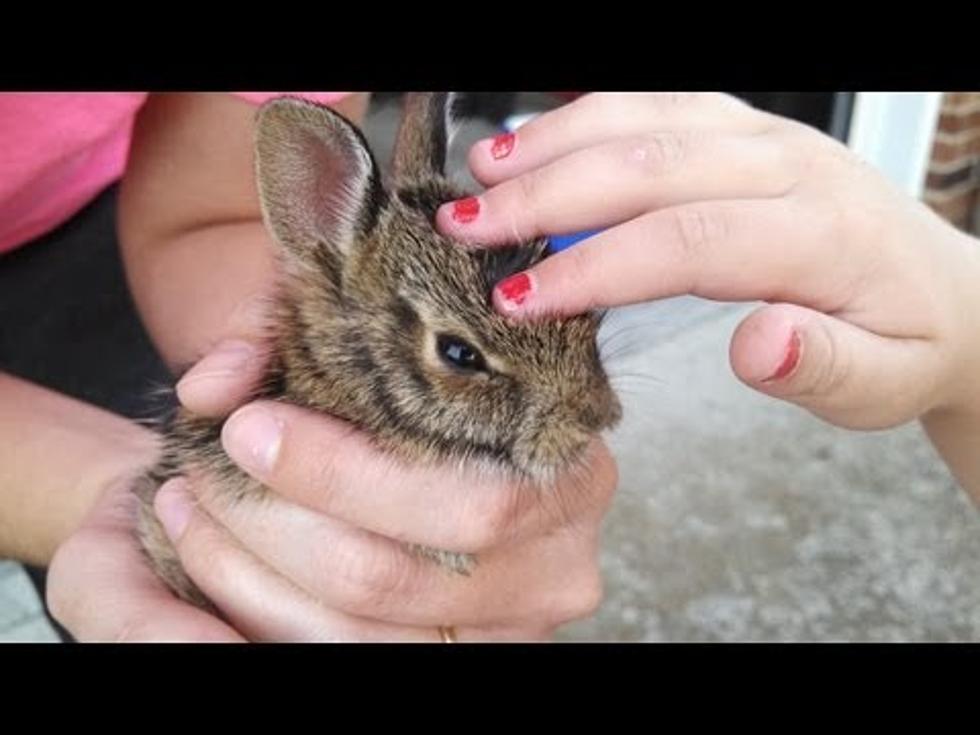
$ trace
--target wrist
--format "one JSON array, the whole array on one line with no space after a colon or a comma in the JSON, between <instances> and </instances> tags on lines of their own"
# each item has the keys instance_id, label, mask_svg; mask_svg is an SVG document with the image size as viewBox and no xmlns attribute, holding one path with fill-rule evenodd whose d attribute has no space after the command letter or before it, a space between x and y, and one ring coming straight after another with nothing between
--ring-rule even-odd
<instances>
[{"instance_id":1,"label":"wrist","mask_svg":"<svg viewBox=\"0 0 980 735\"><path fill-rule=\"evenodd\" d=\"M942 384L936 399L924 414L923 418L942 417L955 415L970 416L980 414L980 240L963 232L949 228L952 236L944 243L937 243L937 249L950 257L945 258L949 272L953 274L946 288L949 318L945 320L947 368L941 376Z\"/></svg>"},{"instance_id":2,"label":"wrist","mask_svg":"<svg viewBox=\"0 0 980 735\"><path fill-rule=\"evenodd\" d=\"M75 531L99 497L113 484L136 475L155 461L159 451L157 434L135 423L84 403L0 373L0 556L42 566L48 563L56 548Z\"/></svg>"},{"instance_id":3,"label":"wrist","mask_svg":"<svg viewBox=\"0 0 980 735\"><path fill-rule=\"evenodd\" d=\"M951 362L945 394L921 419L922 426L960 484L976 502L980 503L980 241L957 230L954 245L959 267L955 270L957 276L953 289L955 306L952 332L957 335L953 342Z\"/></svg>"}]
</instances>

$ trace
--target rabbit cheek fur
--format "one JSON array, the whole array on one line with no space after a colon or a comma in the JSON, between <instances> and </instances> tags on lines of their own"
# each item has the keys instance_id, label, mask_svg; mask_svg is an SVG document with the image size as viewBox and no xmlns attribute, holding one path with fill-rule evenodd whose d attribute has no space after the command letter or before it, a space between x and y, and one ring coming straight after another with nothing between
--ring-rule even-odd
<instances>
[{"instance_id":1,"label":"rabbit cheek fur","mask_svg":"<svg viewBox=\"0 0 980 735\"><path fill-rule=\"evenodd\" d=\"M544 240L486 250L467 250L434 231L434 215L440 204L468 195L444 176L449 102L445 94L410 94L396 140L391 180L386 187L360 131L328 108L293 99L278 99L260 108L257 124L257 177L265 222L279 248L281 277L271 335L272 361L259 396L289 402L340 417L366 432L397 461L474 464L541 487L578 461L592 436L618 422L621 410L600 362L596 342L599 319L594 315L511 325L491 307L490 294L495 282L544 258ZM151 507L157 487L168 477L194 470L211 478L212 491L231 501L264 493L264 488L230 461L220 445L221 422L179 413L167 432L164 459L136 489L141 500L139 536L155 570L181 597L207 609L208 601L186 576ZM464 554L412 547L453 570L466 572L474 560ZM443 354L446 341L467 346L475 365L456 365Z\"/></svg>"}]
</instances>

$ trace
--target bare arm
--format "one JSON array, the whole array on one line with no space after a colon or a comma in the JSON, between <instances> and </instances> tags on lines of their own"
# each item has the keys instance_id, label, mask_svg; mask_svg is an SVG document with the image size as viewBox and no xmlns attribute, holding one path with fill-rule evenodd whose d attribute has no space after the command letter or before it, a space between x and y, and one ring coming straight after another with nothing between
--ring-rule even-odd
<instances>
[{"instance_id":1,"label":"bare arm","mask_svg":"<svg viewBox=\"0 0 980 735\"><path fill-rule=\"evenodd\" d=\"M288 458L265 479L276 507L228 515L221 507L203 507L199 501L208 494L176 478L158 492L156 510L181 555L182 564L245 637L260 640L440 640L436 627L448 619L467 622L462 639L543 639L558 623L590 613L598 603L597 531L615 485L615 465L601 445L596 448L594 480L584 489L582 475L569 480L576 503L555 503L554 521L532 503L520 515L540 519L525 536L513 533L517 522L511 499L519 493L481 477L483 504L473 505L459 491L458 468L404 468L389 504L359 490L377 485L369 474L390 472L390 458L361 435L323 415L297 409L281 416L286 433L281 453ZM254 323L244 305L271 285L272 262L252 188L250 107L221 96L169 96L150 100L137 125L131 165L120 201L120 233L129 279L146 325L171 367L180 368L221 339L254 337ZM109 492L53 559L49 597L57 617L82 639L233 640L237 634L218 621L174 599L141 563L128 523L105 518L129 494ZM389 524L398 539L430 538L445 532L481 553L481 575L461 583L371 530ZM410 583L395 596L376 586L403 574L407 564L420 569L404 578ZM423 490L447 523L438 530L430 512L415 513ZM424 598L433 604L404 619L405 601ZM340 583L323 588L312 568L345 570L327 577ZM343 502L337 508L318 506L326 497L363 499L363 503ZM375 586L389 604L383 609L375 601ZM526 594L528 579L546 580ZM191 371L200 374L213 352ZM239 371L230 374L240 385L247 382ZM262 406L240 408L255 417ZM495 609L485 604L488 599L505 601ZM328 476L335 491L322 485Z\"/></svg>"},{"instance_id":2,"label":"bare arm","mask_svg":"<svg viewBox=\"0 0 980 735\"><path fill-rule=\"evenodd\" d=\"M461 240L485 244L505 242L517 231L524 236L598 228L608 229L497 286L493 296L497 308L514 320L691 294L715 300L764 302L736 330L729 347L732 369L743 382L762 393L798 404L832 424L854 429L882 429L919 419L961 485L980 502L980 241L957 230L897 188L840 143L807 126L755 110L733 98L716 94L592 94L531 121L515 134L478 142L469 153L475 178L490 188L472 202L446 204L436 216L442 231Z\"/></svg>"},{"instance_id":3,"label":"bare arm","mask_svg":"<svg viewBox=\"0 0 980 735\"><path fill-rule=\"evenodd\" d=\"M120 241L135 300L154 341L172 368L186 366L224 336L250 336L256 322L242 306L271 283L271 251L261 221L252 173L251 129L255 106L223 94L152 95L136 123L130 166L122 187L119 216ZM157 448L151 431L94 407L0 373L0 555L45 565L58 545L76 528L86 512L107 488L136 475L154 461ZM362 95L343 101L340 111L356 119L363 114L368 99Z\"/></svg>"},{"instance_id":4,"label":"bare arm","mask_svg":"<svg viewBox=\"0 0 980 735\"><path fill-rule=\"evenodd\" d=\"M129 162L119 201L119 235L126 271L138 309L153 340L172 369L184 368L224 338L253 337L256 325L255 298L269 291L273 276L272 245L262 224L253 171L253 122L255 106L226 94L153 94L137 119ZM367 95L354 95L335 107L357 123L362 119L368 103Z\"/></svg>"},{"instance_id":5,"label":"bare arm","mask_svg":"<svg viewBox=\"0 0 980 735\"><path fill-rule=\"evenodd\" d=\"M14 558L38 565L46 565L57 547L78 525L90 507L106 488L135 476L154 461L157 451L155 435L136 424L97 408L4 374L0 374L0 540L0 557Z\"/></svg>"},{"instance_id":6,"label":"bare arm","mask_svg":"<svg viewBox=\"0 0 980 735\"><path fill-rule=\"evenodd\" d=\"M980 375L979 373L972 395L964 398L972 398L972 407L966 399L962 408L932 412L923 417L922 423L931 440L960 484L971 496L975 503L980 504Z\"/></svg>"}]
</instances>

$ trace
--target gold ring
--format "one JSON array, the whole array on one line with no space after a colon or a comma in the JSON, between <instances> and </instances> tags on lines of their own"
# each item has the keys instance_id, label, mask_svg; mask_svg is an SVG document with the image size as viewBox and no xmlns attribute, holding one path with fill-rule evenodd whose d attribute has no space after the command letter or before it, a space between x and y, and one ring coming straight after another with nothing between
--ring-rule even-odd
<instances>
[{"instance_id":1,"label":"gold ring","mask_svg":"<svg viewBox=\"0 0 980 735\"><path fill-rule=\"evenodd\" d=\"M440 635L443 643L457 643L457 637L455 629L453 626L441 626L437 629Z\"/></svg>"}]
</instances>

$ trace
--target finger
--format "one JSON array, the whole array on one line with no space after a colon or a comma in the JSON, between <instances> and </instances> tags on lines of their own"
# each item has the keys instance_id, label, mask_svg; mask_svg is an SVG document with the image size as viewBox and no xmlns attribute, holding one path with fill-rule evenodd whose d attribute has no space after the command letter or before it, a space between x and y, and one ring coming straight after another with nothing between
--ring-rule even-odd
<instances>
[{"instance_id":1,"label":"finger","mask_svg":"<svg viewBox=\"0 0 980 735\"><path fill-rule=\"evenodd\" d=\"M743 320L734 334L730 348L731 363L735 373L743 382L766 394L798 404L832 423L849 428L862 429L888 428L922 413L932 402L938 387L931 385L931 376L940 374L941 356L933 343L923 339L902 339L880 336L848 323L809 309L789 304L776 304L762 307Z\"/></svg>"},{"instance_id":2,"label":"finger","mask_svg":"<svg viewBox=\"0 0 980 735\"><path fill-rule=\"evenodd\" d=\"M538 487L458 467L408 465L375 447L367 436L332 418L283 403L257 402L235 412L225 425L221 439L229 456L278 495L356 526L397 540L460 552L474 552L511 540L539 533L565 521L560 512L576 516L604 503L613 492L607 481L613 462L605 447L597 442L590 448L589 463L600 480L590 483L584 479L548 487Z\"/></svg>"},{"instance_id":3,"label":"finger","mask_svg":"<svg viewBox=\"0 0 980 735\"><path fill-rule=\"evenodd\" d=\"M436 219L441 231L461 241L485 244L503 244L524 241L543 235L566 233L609 226L657 209L692 202L722 199L753 199L780 196L791 190L798 180L796 163L789 148L776 136L743 136L707 134L691 131L652 133L619 139L574 152L551 163L505 181L475 198L441 206Z\"/></svg>"},{"instance_id":4,"label":"finger","mask_svg":"<svg viewBox=\"0 0 980 735\"><path fill-rule=\"evenodd\" d=\"M569 104L539 116L524 125L515 133L477 142L470 150L469 165L476 179L485 186L491 186L555 160L573 151L615 139L662 132L695 131L710 131L730 133L755 133L773 126L773 118L728 95L713 93L599 93L584 96Z\"/></svg>"},{"instance_id":5,"label":"finger","mask_svg":"<svg viewBox=\"0 0 980 735\"><path fill-rule=\"evenodd\" d=\"M247 498L232 503L204 492L200 497L209 514L236 537L238 543L328 607L357 618L381 620L427 629L449 622L475 629L507 627L516 630L538 630L556 625L593 607L597 584L597 520L563 528L557 532L481 556L475 568L465 577L446 569L412 551L407 546L348 525L271 495L260 500ZM199 557L211 559L220 551L201 549ZM214 560L201 574L214 574Z\"/></svg>"},{"instance_id":6,"label":"finger","mask_svg":"<svg viewBox=\"0 0 980 735\"><path fill-rule=\"evenodd\" d=\"M179 401L190 411L198 415L219 417L227 415L254 395L264 376L268 361L266 316L269 307L265 296L251 299L242 304L229 320L228 338L221 342L183 375L175 388Z\"/></svg>"},{"instance_id":7,"label":"finger","mask_svg":"<svg viewBox=\"0 0 980 735\"><path fill-rule=\"evenodd\" d=\"M347 614L315 599L251 553L245 551L236 539L200 509L195 508L185 480L171 480L158 491L155 507L175 546L184 569L209 599L251 640L286 642L398 641L403 642L439 642L441 619L424 626L400 625ZM272 534L265 539L273 539L273 549L293 547L282 539L291 537L293 532L313 529L300 529L295 514L290 519L264 505L252 507L261 518L260 528ZM484 630L461 627L458 631L461 640L538 639L546 632L536 628L499 626ZM344 566L317 568L324 579L336 579L343 574ZM297 566L308 576L311 566L309 557L304 555ZM360 554L364 548L350 544L350 537L342 538L351 554ZM322 539L322 533L313 538Z\"/></svg>"},{"instance_id":8,"label":"finger","mask_svg":"<svg viewBox=\"0 0 980 735\"><path fill-rule=\"evenodd\" d=\"M825 312L841 308L854 292L864 267L862 251L854 249L846 258L841 255L846 244L834 215L811 208L806 210L787 199L721 201L682 205L648 214L608 230L548 258L524 273L516 274L497 285L492 297L499 312L516 319L545 315L580 313L596 307L611 307L685 294L727 301L758 300L794 301ZM832 262L833 268L820 266Z\"/></svg>"},{"instance_id":9,"label":"finger","mask_svg":"<svg viewBox=\"0 0 980 735\"><path fill-rule=\"evenodd\" d=\"M176 387L177 395L182 404L194 413L206 416L223 416L247 400L261 380L265 367L265 356L259 346L242 340L225 340L197 363L181 378Z\"/></svg>"},{"instance_id":10,"label":"finger","mask_svg":"<svg viewBox=\"0 0 980 735\"><path fill-rule=\"evenodd\" d=\"M227 624L211 615L175 598L147 566L137 546L131 527L121 527L114 519L98 522L106 513L115 514L117 509L108 509L104 500L94 510L86 529L77 533L58 550L49 568L47 588L48 605L54 617L79 641L147 642L156 641L217 642L243 642L244 638ZM132 514L132 500L123 499Z\"/></svg>"},{"instance_id":11,"label":"finger","mask_svg":"<svg viewBox=\"0 0 980 735\"><path fill-rule=\"evenodd\" d=\"M345 615L329 610L242 548L231 535L194 506L185 480L170 480L157 493L155 507L173 543L184 569L201 590L230 621L251 640L287 642L314 641L363 640L365 635L378 640L418 640L420 633L433 640L432 631L412 631L390 626L366 626Z\"/></svg>"}]
</instances>

